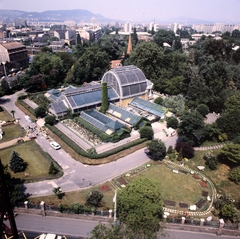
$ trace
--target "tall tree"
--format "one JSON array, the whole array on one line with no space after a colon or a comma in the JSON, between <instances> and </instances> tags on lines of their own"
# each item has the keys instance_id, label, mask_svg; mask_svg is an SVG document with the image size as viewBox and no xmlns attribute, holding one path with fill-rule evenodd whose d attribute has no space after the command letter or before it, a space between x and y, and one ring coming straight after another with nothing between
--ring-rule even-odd
<instances>
[{"instance_id":1,"label":"tall tree","mask_svg":"<svg viewBox=\"0 0 240 239\"><path fill-rule=\"evenodd\" d=\"M175 36L174 32L170 30L171 31L165 30L160 30L156 32L154 36L154 42L160 46L161 47L163 47L163 43L168 43L171 47L174 41L175 37Z\"/></svg>"},{"instance_id":2,"label":"tall tree","mask_svg":"<svg viewBox=\"0 0 240 239\"><path fill-rule=\"evenodd\" d=\"M132 183L128 185L122 190L118 192L117 199L117 216L120 222L125 224L126 228L133 237L129 236L128 238L137 238L141 239L146 238L156 238L156 234L159 229L159 223L162 218L163 214L161 194L158 184L148 178L142 178L135 179Z\"/></svg>"},{"instance_id":3,"label":"tall tree","mask_svg":"<svg viewBox=\"0 0 240 239\"><path fill-rule=\"evenodd\" d=\"M108 91L107 84L108 83L104 82L102 84L102 102L100 111L105 114L108 108Z\"/></svg>"},{"instance_id":4,"label":"tall tree","mask_svg":"<svg viewBox=\"0 0 240 239\"><path fill-rule=\"evenodd\" d=\"M79 63L80 69L84 70L83 71L89 73L86 75L82 74L82 81L89 82L93 81L94 80L99 80L108 69L109 71L110 65L110 60L108 54L102 50L99 46L95 45L91 45L93 46L88 47L79 59L78 61ZM77 70L76 68L75 71Z\"/></svg>"},{"instance_id":5,"label":"tall tree","mask_svg":"<svg viewBox=\"0 0 240 239\"><path fill-rule=\"evenodd\" d=\"M204 140L206 135L205 128L204 130L205 126L203 116L197 111L192 111L194 112L189 112L181 116L180 119L181 120L179 126L178 130L178 134L182 141L186 143L188 143L193 146L199 146Z\"/></svg>"},{"instance_id":6,"label":"tall tree","mask_svg":"<svg viewBox=\"0 0 240 239\"><path fill-rule=\"evenodd\" d=\"M10 157L9 166L11 170L15 173L24 171L26 169L27 165L27 164L19 155L16 151L13 151Z\"/></svg>"},{"instance_id":7,"label":"tall tree","mask_svg":"<svg viewBox=\"0 0 240 239\"><path fill-rule=\"evenodd\" d=\"M157 46L158 45L152 42L145 42L145 41L138 44L135 49L131 52L129 60L130 60L131 64L133 64L140 68L144 73L147 79L152 80L157 80L161 72L161 67L160 67L162 59L163 59L163 50Z\"/></svg>"}]
</instances>

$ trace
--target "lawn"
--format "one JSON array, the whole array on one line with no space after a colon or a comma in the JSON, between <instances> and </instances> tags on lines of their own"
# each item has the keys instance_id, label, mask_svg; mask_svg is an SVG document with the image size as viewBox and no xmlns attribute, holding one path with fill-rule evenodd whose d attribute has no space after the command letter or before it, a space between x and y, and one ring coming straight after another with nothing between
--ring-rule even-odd
<instances>
[{"instance_id":1,"label":"lawn","mask_svg":"<svg viewBox=\"0 0 240 239\"><path fill-rule=\"evenodd\" d=\"M20 137L24 137L26 135L26 131L23 129L22 128L19 124L11 124L13 125L9 125L4 127L2 127L3 134L4 132L2 140L1 139L0 143L9 141L15 139L19 138Z\"/></svg>"},{"instance_id":2,"label":"lawn","mask_svg":"<svg viewBox=\"0 0 240 239\"><path fill-rule=\"evenodd\" d=\"M227 164L219 164L219 166L217 170L211 170L205 165L205 161L203 158L204 154L208 151L195 151L195 155L194 158L189 160L186 164L191 168L197 170L197 166L205 166L204 172L203 172L207 177L211 179L213 183L214 183L218 193L222 192L229 193L235 198L237 199L239 198L240 184L236 184L228 179L230 168ZM212 153L217 156L220 152L220 149L211 150Z\"/></svg>"},{"instance_id":3,"label":"lawn","mask_svg":"<svg viewBox=\"0 0 240 239\"><path fill-rule=\"evenodd\" d=\"M8 164L10 159L10 156L13 150L17 152L24 161L28 163L27 170L26 168L25 172L13 173L10 169L9 171L13 177L14 177L26 180L26 182L31 181L37 181L47 179L49 178L48 172L50 164L50 156L47 155L33 139L32 141L28 141L23 143L14 145L10 147L0 150L0 157L4 165ZM25 177L25 173L29 174L29 176Z\"/></svg>"},{"instance_id":4,"label":"lawn","mask_svg":"<svg viewBox=\"0 0 240 239\"><path fill-rule=\"evenodd\" d=\"M4 111L0 112L0 120L3 121L8 121L13 120L12 115L10 115L4 108Z\"/></svg>"}]
</instances>

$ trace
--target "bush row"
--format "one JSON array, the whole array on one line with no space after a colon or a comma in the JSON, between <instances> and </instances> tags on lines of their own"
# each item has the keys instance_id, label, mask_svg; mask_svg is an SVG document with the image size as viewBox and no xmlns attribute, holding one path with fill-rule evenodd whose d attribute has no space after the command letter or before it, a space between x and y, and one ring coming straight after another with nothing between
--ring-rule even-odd
<instances>
[{"instance_id":1,"label":"bush row","mask_svg":"<svg viewBox=\"0 0 240 239\"><path fill-rule=\"evenodd\" d=\"M91 159L98 159L107 157L120 152L121 151L125 150L142 143L146 141L148 140L146 138L138 139L134 141L128 143L117 148L115 148L109 151L101 153L102 154L95 154L89 153L85 151L78 145L69 138L59 130L55 127L47 124L46 127L49 129L55 134L64 142L76 152L80 155Z\"/></svg>"},{"instance_id":2,"label":"bush row","mask_svg":"<svg viewBox=\"0 0 240 239\"><path fill-rule=\"evenodd\" d=\"M25 95L21 96L19 96L18 99L18 103L21 105L29 112L35 117L35 114L34 109L24 102L23 100L27 98L27 96Z\"/></svg>"}]
</instances>

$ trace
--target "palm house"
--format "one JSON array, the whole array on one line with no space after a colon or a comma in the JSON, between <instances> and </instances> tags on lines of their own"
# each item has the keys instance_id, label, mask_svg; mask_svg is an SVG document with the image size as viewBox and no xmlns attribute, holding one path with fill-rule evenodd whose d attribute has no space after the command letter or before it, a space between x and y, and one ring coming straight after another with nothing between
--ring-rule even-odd
<instances>
[{"instance_id":1,"label":"palm house","mask_svg":"<svg viewBox=\"0 0 240 239\"><path fill-rule=\"evenodd\" d=\"M135 97L140 97L144 99L148 99L147 84L148 80L146 78L143 72L137 67L133 65L130 65L112 69L105 73L102 78L101 82L105 82L115 90L119 97L121 106L125 106Z\"/></svg>"}]
</instances>

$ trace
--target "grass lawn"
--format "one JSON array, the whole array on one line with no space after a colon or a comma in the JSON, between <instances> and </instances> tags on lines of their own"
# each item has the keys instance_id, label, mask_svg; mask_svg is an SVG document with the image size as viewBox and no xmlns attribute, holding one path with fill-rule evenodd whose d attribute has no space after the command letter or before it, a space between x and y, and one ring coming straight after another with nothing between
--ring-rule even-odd
<instances>
[{"instance_id":1,"label":"grass lawn","mask_svg":"<svg viewBox=\"0 0 240 239\"><path fill-rule=\"evenodd\" d=\"M193 169L197 170L197 166L203 166L207 167L204 170L203 174L204 174L209 178L210 178L215 185L216 188L218 193L222 192L229 193L235 198L237 199L239 198L240 184L236 184L228 179L230 168L228 165L224 164L219 164L219 166L217 170L211 170L205 165L205 161L203 158L204 154L208 151L195 151L195 155L194 158L189 160L186 164L188 166ZM220 149L211 150L212 153L217 156L220 152Z\"/></svg>"},{"instance_id":2,"label":"grass lawn","mask_svg":"<svg viewBox=\"0 0 240 239\"><path fill-rule=\"evenodd\" d=\"M10 147L0 150L0 157L4 165L8 164L10 159L10 156L13 150L17 152L24 161L28 163L28 166L25 172L13 173L9 168L9 172L10 172L12 177L18 178L26 180L26 182L30 181L37 181L47 179L49 178L48 172L50 164L50 159L48 155L44 152L34 140L33 140L22 143L14 145ZM27 177L25 177L25 173L27 173L30 175Z\"/></svg>"},{"instance_id":3,"label":"grass lawn","mask_svg":"<svg viewBox=\"0 0 240 239\"><path fill-rule=\"evenodd\" d=\"M23 129L22 128L19 124L11 124L13 125L9 125L4 127L2 127L3 134L4 132L2 140L1 139L0 143L9 141L13 139L16 139L20 137L24 137L26 135L26 131Z\"/></svg>"},{"instance_id":4,"label":"grass lawn","mask_svg":"<svg viewBox=\"0 0 240 239\"><path fill-rule=\"evenodd\" d=\"M0 120L3 121L8 121L13 120L12 115L10 115L4 108L4 111L0 112Z\"/></svg>"}]
</instances>

